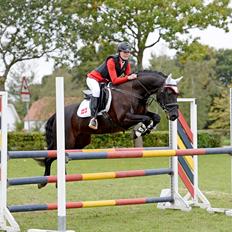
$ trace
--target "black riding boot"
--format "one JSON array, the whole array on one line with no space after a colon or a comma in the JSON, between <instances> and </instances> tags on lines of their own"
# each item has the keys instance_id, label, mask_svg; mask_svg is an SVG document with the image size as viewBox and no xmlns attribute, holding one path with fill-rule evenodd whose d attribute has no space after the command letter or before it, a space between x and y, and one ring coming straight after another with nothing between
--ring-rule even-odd
<instances>
[{"instance_id":1,"label":"black riding boot","mask_svg":"<svg viewBox=\"0 0 232 232\"><path fill-rule=\"evenodd\" d=\"M98 129L98 122L96 118L97 117L98 109L98 104L99 100L98 102L99 98L97 97L91 97L91 102L89 103L91 103L90 107L91 111L91 117L92 117L89 123L89 127L96 130Z\"/></svg>"}]
</instances>

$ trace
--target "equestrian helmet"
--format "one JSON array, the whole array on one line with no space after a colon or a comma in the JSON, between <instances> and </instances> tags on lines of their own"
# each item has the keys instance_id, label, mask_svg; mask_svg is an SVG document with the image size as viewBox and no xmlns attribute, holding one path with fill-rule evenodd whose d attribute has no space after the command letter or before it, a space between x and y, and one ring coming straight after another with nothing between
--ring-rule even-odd
<instances>
[{"instance_id":1,"label":"equestrian helmet","mask_svg":"<svg viewBox=\"0 0 232 232\"><path fill-rule=\"evenodd\" d=\"M117 47L118 52L124 51L122 52L131 52L131 45L127 42L122 42L118 44L118 49Z\"/></svg>"}]
</instances>

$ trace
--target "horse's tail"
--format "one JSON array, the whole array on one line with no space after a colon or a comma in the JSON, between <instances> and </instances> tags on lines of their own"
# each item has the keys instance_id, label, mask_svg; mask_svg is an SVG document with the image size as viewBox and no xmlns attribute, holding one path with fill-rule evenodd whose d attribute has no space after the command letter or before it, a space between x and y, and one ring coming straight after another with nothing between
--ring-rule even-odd
<instances>
[{"instance_id":1,"label":"horse's tail","mask_svg":"<svg viewBox=\"0 0 232 232\"><path fill-rule=\"evenodd\" d=\"M48 120L45 127L46 132L45 135L46 140L47 144L47 148L48 150L55 149L56 149L56 142L55 144L56 138L56 131L54 131L54 124L56 120L56 114L53 114Z\"/></svg>"},{"instance_id":2,"label":"horse's tail","mask_svg":"<svg viewBox=\"0 0 232 232\"><path fill-rule=\"evenodd\" d=\"M48 120L45 126L45 137L47 145L47 150L50 150L55 149L56 143L54 143L54 139L56 136L56 132L52 129L54 128L53 126L55 122L56 116L55 114L51 116ZM45 162L46 158L34 158L35 161L41 166L45 166Z\"/></svg>"}]
</instances>

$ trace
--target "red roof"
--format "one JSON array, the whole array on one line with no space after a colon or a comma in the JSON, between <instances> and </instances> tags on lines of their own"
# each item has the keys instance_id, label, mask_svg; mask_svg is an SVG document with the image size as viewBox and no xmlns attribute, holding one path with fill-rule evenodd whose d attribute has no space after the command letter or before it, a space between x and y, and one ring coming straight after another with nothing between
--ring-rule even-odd
<instances>
[{"instance_id":1,"label":"red roof","mask_svg":"<svg viewBox=\"0 0 232 232\"><path fill-rule=\"evenodd\" d=\"M55 101L55 97L44 97L40 99L32 103L32 104L27 114L24 118L24 121L46 121L55 111L55 107L56 103ZM68 97L66 98L65 99L65 105L67 105L80 102L80 98L74 97Z\"/></svg>"}]
</instances>

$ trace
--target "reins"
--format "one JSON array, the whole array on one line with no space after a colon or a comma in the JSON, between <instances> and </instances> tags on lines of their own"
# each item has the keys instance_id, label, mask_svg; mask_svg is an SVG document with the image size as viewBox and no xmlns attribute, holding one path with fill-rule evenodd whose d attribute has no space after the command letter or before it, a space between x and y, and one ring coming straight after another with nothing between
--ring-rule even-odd
<instances>
[{"instance_id":1,"label":"reins","mask_svg":"<svg viewBox=\"0 0 232 232\"><path fill-rule=\"evenodd\" d=\"M143 96L143 100L147 102L149 98L151 99L147 105L151 105L151 104L155 99L155 97L151 95L153 95L153 93L152 93L144 86L140 80L136 79L136 80L139 84L146 92L146 94L144 98Z\"/></svg>"},{"instance_id":2,"label":"reins","mask_svg":"<svg viewBox=\"0 0 232 232\"><path fill-rule=\"evenodd\" d=\"M153 93L147 89L145 85L138 79L135 79L134 82L132 82L132 89L134 89L133 87L133 83L135 83L135 80L142 88L146 92L144 96L142 96L138 94L134 93L131 91L123 90L118 88L112 87L111 88L111 89L116 91L127 95L141 100L147 103L147 105L150 105L154 100L158 102L160 105L164 111L168 111L168 108L170 108L170 110L175 109L173 108L179 105L176 103L172 103L164 104L163 102L159 102L156 100L154 96L151 95L155 94ZM166 86L165 87L165 83L161 88L158 88L155 92L155 93L160 92L162 94L163 94L164 88L167 87L172 86L176 86L174 85L170 85L170 84ZM148 104L147 102L149 98L151 98L151 102L150 100Z\"/></svg>"},{"instance_id":3,"label":"reins","mask_svg":"<svg viewBox=\"0 0 232 232\"><path fill-rule=\"evenodd\" d=\"M127 95L135 97L135 98L143 100L145 98L143 97L142 97L139 95L126 90L119 89L114 87L111 87L111 89L116 91L119 92L120 92Z\"/></svg>"},{"instance_id":4,"label":"reins","mask_svg":"<svg viewBox=\"0 0 232 232\"><path fill-rule=\"evenodd\" d=\"M130 91L120 89L113 87L111 87L111 89L122 93L127 95L132 96L136 98L141 100L145 100L147 101L148 99L152 94L142 83L140 80L136 79L134 80L138 82L136 83L140 83L138 84L144 89L146 93L145 96L143 96L133 93ZM133 88L133 83L135 82L132 82L132 90Z\"/></svg>"}]
</instances>

